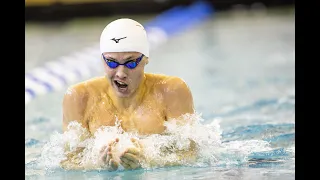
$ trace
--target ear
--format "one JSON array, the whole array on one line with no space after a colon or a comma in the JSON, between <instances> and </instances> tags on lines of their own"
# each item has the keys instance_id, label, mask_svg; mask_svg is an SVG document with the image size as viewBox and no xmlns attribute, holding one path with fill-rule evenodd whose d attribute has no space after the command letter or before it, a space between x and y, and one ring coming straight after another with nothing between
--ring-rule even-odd
<instances>
[{"instance_id":1,"label":"ear","mask_svg":"<svg viewBox=\"0 0 320 180\"><path fill-rule=\"evenodd\" d=\"M145 64L146 66L149 62L149 58L145 57Z\"/></svg>"},{"instance_id":2,"label":"ear","mask_svg":"<svg viewBox=\"0 0 320 180\"><path fill-rule=\"evenodd\" d=\"M104 60L102 56L102 53L100 56L101 61L104 62Z\"/></svg>"}]
</instances>

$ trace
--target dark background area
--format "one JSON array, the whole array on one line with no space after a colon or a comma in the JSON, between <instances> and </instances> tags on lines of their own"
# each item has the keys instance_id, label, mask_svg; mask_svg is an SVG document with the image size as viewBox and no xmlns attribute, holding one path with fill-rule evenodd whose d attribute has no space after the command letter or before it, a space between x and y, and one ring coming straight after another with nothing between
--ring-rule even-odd
<instances>
[{"instance_id":1,"label":"dark background area","mask_svg":"<svg viewBox=\"0 0 320 180\"><path fill-rule=\"evenodd\" d=\"M25 0L25 21L56 21L65 20L82 17L93 17L108 16L118 14L144 14L159 13L175 6L180 5L189 5L197 0L90 0ZM228 10L236 8L250 7L255 5L262 4L266 7L276 7L294 5L294 0L205 0L214 6L215 11L219 11Z\"/></svg>"}]
</instances>

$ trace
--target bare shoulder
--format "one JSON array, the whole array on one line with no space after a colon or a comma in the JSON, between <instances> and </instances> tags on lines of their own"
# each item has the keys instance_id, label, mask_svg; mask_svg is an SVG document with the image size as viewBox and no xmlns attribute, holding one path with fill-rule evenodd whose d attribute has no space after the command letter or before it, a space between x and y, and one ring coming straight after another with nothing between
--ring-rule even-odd
<instances>
[{"instance_id":1,"label":"bare shoulder","mask_svg":"<svg viewBox=\"0 0 320 180\"><path fill-rule=\"evenodd\" d=\"M107 83L103 82L105 79L102 75L102 77L97 77L84 81L78 83L70 86L68 88L64 95L63 103L67 105L67 109L70 106L77 107L81 107L85 106L89 98L89 96L93 96L104 88L100 86L106 86Z\"/></svg>"},{"instance_id":2,"label":"bare shoulder","mask_svg":"<svg viewBox=\"0 0 320 180\"><path fill-rule=\"evenodd\" d=\"M79 83L69 86L64 95L64 102L67 101L73 100L77 100L78 98L82 96L86 96L87 95L85 86L82 81L81 83Z\"/></svg>"},{"instance_id":3,"label":"bare shoulder","mask_svg":"<svg viewBox=\"0 0 320 180\"><path fill-rule=\"evenodd\" d=\"M184 91L188 91L189 93L189 88L187 84L182 78L174 76L168 76L165 80L165 84L169 90L174 91L180 91L178 92Z\"/></svg>"},{"instance_id":4,"label":"bare shoulder","mask_svg":"<svg viewBox=\"0 0 320 180\"><path fill-rule=\"evenodd\" d=\"M71 121L76 120L80 122L86 127L86 123L84 117L87 108L89 104L89 100L90 96L92 96L94 92L97 92L93 90L96 90L101 89L99 84L107 84L105 83L101 83L102 80L103 82L104 77L96 77L98 78L94 78L69 86L63 97L63 113L64 129L66 128L67 124Z\"/></svg>"},{"instance_id":5,"label":"bare shoulder","mask_svg":"<svg viewBox=\"0 0 320 180\"><path fill-rule=\"evenodd\" d=\"M145 74L147 75L147 79L151 82L156 90L164 95L165 99L170 99L171 101L174 99L183 99L185 98L192 99L192 95L189 87L185 81L181 78L176 76L172 76L160 74Z\"/></svg>"},{"instance_id":6,"label":"bare shoulder","mask_svg":"<svg viewBox=\"0 0 320 180\"><path fill-rule=\"evenodd\" d=\"M162 93L164 102L166 108L165 112L166 116L167 119L174 118L176 118L184 114L189 113L191 114L194 113L194 107L192 94L189 87L185 81L181 78L176 76L171 76L159 74L151 74L150 77L154 83L154 86L157 91Z\"/></svg>"},{"instance_id":7,"label":"bare shoulder","mask_svg":"<svg viewBox=\"0 0 320 180\"><path fill-rule=\"evenodd\" d=\"M178 101L180 103L186 102L189 101L191 102L192 100L192 95L189 87L185 81L182 78L174 76L169 76L171 77L167 77L164 81L164 94L167 100L171 101L169 102Z\"/></svg>"}]
</instances>

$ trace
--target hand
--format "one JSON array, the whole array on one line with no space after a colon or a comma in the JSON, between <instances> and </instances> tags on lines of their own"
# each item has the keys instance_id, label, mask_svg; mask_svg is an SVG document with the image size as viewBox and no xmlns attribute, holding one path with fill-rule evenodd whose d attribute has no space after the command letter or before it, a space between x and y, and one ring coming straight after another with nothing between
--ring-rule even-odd
<instances>
[{"instance_id":1,"label":"hand","mask_svg":"<svg viewBox=\"0 0 320 180\"><path fill-rule=\"evenodd\" d=\"M114 157L113 159L112 149L119 141L119 139L117 137L116 139L112 141L102 148L100 152L100 162L102 162L102 166L107 166L108 170L110 171L114 171L118 169L119 163L115 161Z\"/></svg>"},{"instance_id":2,"label":"hand","mask_svg":"<svg viewBox=\"0 0 320 180\"><path fill-rule=\"evenodd\" d=\"M142 154L142 145L136 139L132 138L131 139L131 140L135 147L129 148L126 149L120 157L120 163L125 169L130 170L136 169L141 167L141 163L140 162L143 157Z\"/></svg>"}]
</instances>

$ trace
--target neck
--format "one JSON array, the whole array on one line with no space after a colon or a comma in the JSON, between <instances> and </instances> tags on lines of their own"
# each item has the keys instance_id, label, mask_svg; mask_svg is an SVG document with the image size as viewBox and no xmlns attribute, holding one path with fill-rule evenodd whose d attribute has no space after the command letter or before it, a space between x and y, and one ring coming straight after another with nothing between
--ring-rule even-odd
<instances>
[{"instance_id":1,"label":"neck","mask_svg":"<svg viewBox=\"0 0 320 180\"><path fill-rule=\"evenodd\" d=\"M130 111L140 105L142 101L146 90L146 86L145 84L146 78L144 74L141 82L136 90L128 97L119 97L117 96L113 87L109 86L110 87L108 91L109 97L110 98L112 103L118 112L126 111Z\"/></svg>"}]
</instances>

